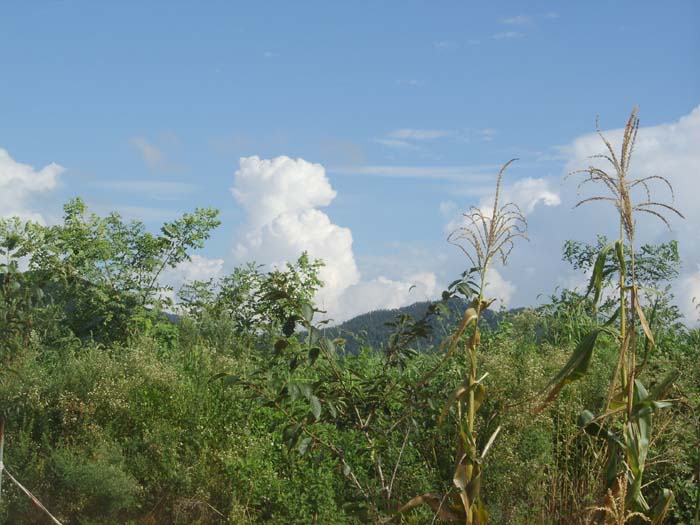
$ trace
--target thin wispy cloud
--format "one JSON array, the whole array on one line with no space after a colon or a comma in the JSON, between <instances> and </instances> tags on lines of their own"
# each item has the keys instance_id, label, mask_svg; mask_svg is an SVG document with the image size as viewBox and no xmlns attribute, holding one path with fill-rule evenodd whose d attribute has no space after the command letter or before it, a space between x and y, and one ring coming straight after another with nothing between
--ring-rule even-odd
<instances>
[{"instance_id":1,"label":"thin wispy cloud","mask_svg":"<svg viewBox=\"0 0 700 525\"><path fill-rule=\"evenodd\" d=\"M378 144L388 147L397 149L410 150L417 150L421 148L405 140L396 139L388 138L377 138L371 140Z\"/></svg>"},{"instance_id":2,"label":"thin wispy cloud","mask_svg":"<svg viewBox=\"0 0 700 525\"><path fill-rule=\"evenodd\" d=\"M115 212L125 219L147 222L159 223L176 219L180 214L179 210L174 209L133 205L111 202L107 203L103 202L91 202L91 210L100 215L107 215L110 213Z\"/></svg>"},{"instance_id":3,"label":"thin wispy cloud","mask_svg":"<svg viewBox=\"0 0 700 525\"><path fill-rule=\"evenodd\" d=\"M479 131L478 133L481 137L482 141L488 142L493 140L495 135L497 134L497 130L490 128L485 128L480 130Z\"/></svg>"},{"instance_id":4,"label":"thin wispy cloud","mask_svg":"<svg viewBox=\"0 0 700 525\"><path fill-rule=\"evenodd\" d=\"M398 129L389 133L389 137L391 138L403 140L416 140L420 141L425 140L432 140L447 137L453 133L451 131L438 129L427 129L401 128L403 129Z\"/></svg>"},{"instance_id":5,"label":"thin wispy cloud","mask_svg":"<svg viewBox=\"0 0 700 525\"><path fill-rule=\"evenodd\" d=\"M431 141L452 136L454 133L448 130L436 129L401 128L390 132L384 137L373 139L373 142L392 148L410 150L416 150L423 149L417 144L422 142Z\"/></svg>"},{"instance_id":6,"label":"thin wispy cloud","mask_svg":"<svg viewBox=\"0 0 700 525\"><path fill-rule=\"evenodd\" d=\"M519 15L502 19L501 22L506 25L515 25L520 26L531 25L533 22L533 18L529 15Z\"/></svg>"},{"instance_id":7,"label":"thin wispy cloud","mask_svg":"<svg viewBox=\"0 0 700 525\"><path fill-rule=\"evenodd\" d=\"M523 38L525 35L525 33L516 31L507 31L503 32L498 32L492 35L492 39L499 40L514 39Z\"/></svg>"},{"instance_id":8,"label":"thin wispy cloud","mask_svg":"<svg viewBox=\"0 0 700 525\"><path fill-rule=\"evenodd\" d=\"M498 165L449 166L413 166L381 165L366 165L364 166L344 166L332 167L328 169L329 173L341 175L358 175L394 178L428 179L458 182L481 182L492 181L499 168Z\"/></svg>"},{"instance_id":9,"label":"thin wispy cloud","mask_svg":"<svg viewBox=\"0 0 700 525\"><path fill-rule=\"evenodd\" d=\"M151 168L157 168L162 167L165 163L165 156L163 152L144 137L142 136L136 136L129 139L129 143L136 149L145 163Z\"/></svg>"},{"instance_id":10,"label":"thin wispy cloud","mask_svg":"<svg viewBox=\"0 0 700 525\"><path fill-rule=\"evenodd\" d=\"M506 26L513 28L513 29L497 32L491 35L492 39L500 40L517 39L522 38L527 35L526 31L528 32L536 26L538 21L543 21L552 20L558 18L559 14L555 12L548 12L543 14L520 14L513 16L503 18L499 20L500 24Z\"/></svg>"},{"instance_id":11,"label":"thin wispy cloud","mask_svg":"<svg viewBox=\"0 0 700 525\"><path fill-rule=\"evenodd\" d=\"M129 180L109 180L99 182L99 186L115 191L129 193L148 194L153 195L168 196L183 195L191 193L197 187L193 184L174 181Z\"/></svg>"},{"instance_id":12,"label":"thin wispy cloud","mask_svg":"<svg viewBox=\"0 0 700 525\"><path fill-rule=\"evenodd\" d=\"M441 50L443 51L457 49L459 46L456 42L452 41L438 41L433 43L433 45L435 49Z\"/></svg>"}]
</instances>

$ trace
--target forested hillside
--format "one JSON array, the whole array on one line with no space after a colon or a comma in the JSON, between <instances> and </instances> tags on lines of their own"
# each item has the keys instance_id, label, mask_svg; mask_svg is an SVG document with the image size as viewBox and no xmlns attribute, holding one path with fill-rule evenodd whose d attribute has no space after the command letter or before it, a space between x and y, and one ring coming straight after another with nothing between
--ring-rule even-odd
<instances>
[{"instance_id":1,"label":"forested hillside","mask_svg":"<svg viewBox=\"0 0 700 525\"><path fill-rule=\"evenodd\" d=\"M386 346L398 320L404 316L414 319L419 319L425 316L430 307L431 303L427 301L415 303L405 307L389 310L378 310L359 315L336 326L326 329L324 335L332 339L343 338L345 351L356 355L362 346L368 347L380 350ZM415 347L423 351L435 350L450 334L451 329L461 318L464 312L469 306L467 301L459 297L451 299L445 303L445 308L440 317L429 317L428 322L429 330L424 338L418 339L415 343ZM505 313L486 310L482 320L485 326L493 330L497 329L499 320Z\"/></svg>"},{"instance_id":2,"label":"forested hillside","mask_svg":"<svg viewBox=\"0 0 700 525\"><path fill-rule=\"evenodd\" d=\"M562 256L590 282L585 290L559 290L539 308L493 313L486 283L486 269L497 260L517 265L517 245L527 233L518 207L499 201L500 173L493 210L472 209L449 241L466 246L465 270L436 301L404 309L366 314L335 328L328 328L313 303L321 264L305 253L284 268L266 271L252 263L217 281L189 282L176 295L161 284L162 274L202 247L218 223L216 210L199 209L149 233L142 223L91 214L80 199L66 204L63 222L49 226L13 219L0 220L0 414L6 428L0 523L43 524L49 519L8 476L24 485L64 524L354 523L581 524L700 524L700 331L682 320L669 291L680 264L677 244L635 245L634 214L653 207L656 201L631 202L624 167L614 162L612 175L594 170L587 174L613 192L620 215L619 238L566 243ZM177 320L161 314L177 310Z\"/></svg>"}]
</instances>

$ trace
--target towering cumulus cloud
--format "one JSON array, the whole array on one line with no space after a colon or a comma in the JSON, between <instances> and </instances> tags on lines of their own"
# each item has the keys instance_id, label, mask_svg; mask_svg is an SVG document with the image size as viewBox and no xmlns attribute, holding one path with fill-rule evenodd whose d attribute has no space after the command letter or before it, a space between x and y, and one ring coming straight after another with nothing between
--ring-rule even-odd
<instances>
[{"instance_id":1,"label":"towering cumulus cloud","mask_svg":"<svg viewBox=\"0 0 700 525\"><path fill-rule=\"evenodd\" d=\"M317 304L336 320L342 320L354 314L379 308L397 307L433 294L436 288L434 275L418 275L406 282L380 277L374 280L362 282L352 249L353 238L350 229L334 224L328 215L319 209L328 206L336 196L322 165L283 156L268 160L255 156L240 159L240 168L236 171L232 191L235 198L247 211L247 226L234 250L234 256L238 262L253 260L274 267L296 259L304 250L313 257L321 259L326 263L319 276L325 285L316 298ZM407 292L414 283L423 294Z\"/></svg>"},{"instance_id":2,"label":"towering cumulus cloud","mask_svg":"<svg viewBox=\"0 0 700 525\"><path fill-rule=\"evenodd\" d=\"M32 166L16 162L5 149L0 148L0 217L17 216L24 220L32 220L44 223L44 216L35 210L30 209L32 196L53 190L57 187L59 175L65 170L54 162L37 171Z\"/></svg>"},{"instance_id":3,"label":"towering cumulus cloud","mask_svg":"<svg viewBox=\"0 0 700 525\"><path fill-rule=\"evenodd\" d=\"M245 208L248 218L247 231L234 250L238 261L253 260L273 266L279 266L294 260L304 251L326 263L319 276L325 285L317 298L319 306L332 312L338 310L340 298L347 288L359 282L360 276L352 250L352 235L350 230L333 224L327 214L317 208L328 206L336 195L321 165L283 156L268 160L254 156L241 159L232 190L234 197Z\"/></svg>"}]
</instances>

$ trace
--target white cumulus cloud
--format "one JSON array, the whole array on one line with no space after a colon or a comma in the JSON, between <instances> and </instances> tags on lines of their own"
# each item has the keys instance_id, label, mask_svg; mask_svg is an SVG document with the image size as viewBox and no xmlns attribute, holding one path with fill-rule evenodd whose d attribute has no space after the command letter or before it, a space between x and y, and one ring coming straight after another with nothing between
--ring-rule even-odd
<instances>
[{"instance_id":1,"label":"white cumulus cloud","mask_svg":"<svg viewBox=\"0 0 700 525\"><path fill-rule=\"evenodd\" d=\"M173 268L168 270L167 274L173 281L177 283L195 281L205 281L222 276L225 260L220 258L210 259L196 254L191 256L190 260L183 261Z\"/></svg>"},{"instance_id":2,"label":"white cumulus cloud","mask_svg":"<svg viewBox=\"0 0 700 525\"><path fill-rule=\"evenodd\" d=\"M6 217L11 216L18 216L24 220L32 220L44 223L46 218L32 206L32 198L57 188L59 181L59 176L65 169L59 165L52 163L39 170L27 164L16 162L5 149L0 148L0 216Z\"/></svg>"},{"instance_id":3,"label":"white cumulus cloud","mask_svg":"<svg viewBox=\"0 0 700 525\"><path fill-rule=\"evenodd\" d=\"M381 308L401 306L416 299L407 292L413 283L393 280L385 277L363 282L352 249L353 239L351 229L334 224L331 219L321 208L329 205L336 196L323 166L300 159L293 159L283 156L268 160L255 156L242 159L234 177L233 196L247 211L247 224L234 250L236 262L252 261L278 267L295 260L304 251L326 263L318 275L325 285L316 298L319 307L328 311L328 316L337 321L343 320L354 314ZM424 275L414 280L428 293L434 293L434 282Z\"/></svg>"},{"instance_id":4,"label":"white cumulus cloud","mask_svg":"<svg viewBox=\"0 0 700 525\"><path fill-rule=\"evenodd\" d=\"M240 166L235 175L235 182L232 192L237 201L246 209L253 228L258 228L268 223L281 214L287 212L295 213L309 209L328 206L337 194L332 188L322 165L308 162L303 159L293 159L283 156L268 160L252 156L240 159Z\"/></svg>"},{"instance_id":5,"label":"white cumulus cloud","mask_svg":"<svg viewBox=\"0 0 700 525\"><path fill-rule=\"evenodd\" d=\"M486 274L486 284L484 288L484 293L485 297L496 300L496 305L500 305L507 307L511 304L512 298L516 290L516 285L510 281L506 280L496 268L488 268Z\"/></svg>"},{"instance_id":6,"label":"white cumulus cloud","mask_svg":"<svg viewBox=\"0 0 700 525\"><path fill-rule=\"evenodd\" d=\"M558 193L552 190L548 179L527 177L510 184L502 185L499 199L500 205L510 202L516 204L525 216L533 213L538 204L550 207L555 207L561 205L561 199ZM460 214L452 218L445 226L445 232L449 234L458 228L467 225L464 216ZM477 207L490 217L492 213L494 198L492 193L480 199ZM440 209L441 213L450 212L441 202ZM460 212L465 212L466 208Z\"/></svg>"},{"instance_id":7,"label":"white cumulus cloud","mask_svg":"<svg viewBox=\"0 0 700 525\"><path fill-rule=\"evenodd\" d=\"M512 202L519 206L522 212L526 214L531 214L534 210L537 204L541 203L545 206L557 206L561 204L561 200L559 194L551 190L547 179L527 177L519 180L510 186L506 186L503 191L504 202Z\"/></svg>"},{"instance_id":8,"label":"white cumulus cloud","mask_svg":"<svg viewBox=\"0 0 700 525\"><path fill-rule=\"evenodd\" d=\"M394 280L381 276L377 278L360 282L348 288L341 298L341 310L344 318L349 318L366 312L370 310L387 309L393 309L416 302L433 299L437 294L439 290L435 274L428 272L408 276L405 280ZM371 308L366 307L371 304Z\"/></svg>"},{"instance_id":9,"label":"white cumulus cloud","mask_svg":"<svg viewBox=\"0 0 700 525\"><path fill-rule=\"evenodd\" d=\"M681 312L685 317L689 324L696 324L700 319L700 310L697 305L700 305L700 264L697 264L693 272L687 273L674 288L679 304Z\"/></svg>"},{"instance_id":10,"label":"white cumulus cloud","mask_svg":"<svg viewBox=\"0 0 700 525\"><path fill-rule=\"evenodd\" d=\"M222 277L225 263L224 259L210 259L196 254L191 256L190 260L186 260L182 261L173 268L168 268L160 275L159 282L161 286L169 286L173 290L167 290L162 293L162 298L168 298L175 302L177 292L185 283L195 281L205 281Z\"/></svg>"}]
</instances>

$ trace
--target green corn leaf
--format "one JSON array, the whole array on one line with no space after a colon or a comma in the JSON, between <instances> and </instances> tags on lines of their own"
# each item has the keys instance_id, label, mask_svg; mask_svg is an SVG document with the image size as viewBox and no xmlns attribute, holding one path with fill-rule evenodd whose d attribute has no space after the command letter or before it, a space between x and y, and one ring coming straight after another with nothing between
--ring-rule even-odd
<instances>
[{"instance_id":1,"label":"green corn leaf","mask_svg":"<svg viewBox=\"0 0 700 525\"><path fill-rule=\"evenodd\" d=\"M624 245L622 240L615 241L615 248L619 266L620 272L622 275L626 275L626 263L624 255Z\"/></svg>"},{"instance_id":2,"label":"green corn leaf","mask_svg":"<svg viewBox=\"0 0 700 525\"><path fill-rule=\"evenodd\" d=\"M606 427L597 421L593 413L588 410L584 410L579 416L578 421L579 426L587 433L592 436L602 438L618 445L622 448L624 448L624 444L619 437Z\"/></svg>"},{"instance_id":3,"label":"green corn leaf","mask_svg":"<svg viewBox=\"0 0 700 525\"><path fill-rule=\"evenodd\" d=\"M663 398L667 395L668 391L672 385L678 378L680 376L680 372L678 370L674 370L665 377L661 382L654 386L650 392L649 397L655 401L658 401Z\"/></svg>"},{"instance_id":4,"label":"green corn leaf","mask_svg":"<svg viewBox=\"0 0 700 525\"><path fill-rule=\"evenodd\" d=\"M603 332L614 336L614 332L608 328L604 327L599 327L594 329L582 339L582 340L577 346L568 362L552 381L552 384L560 382L568 383L581 378L587 373L593 353L594 348L599 335Z\"/></svg>"},{"instance_id":5,"label":"green corn leaf","mask_svg":"<svg viewBox=\"0 0 700 525\"><path fill-rule=\"evenodd\" d=\"M638 300L636 300L636 309L638 317L644 333L646 337L653 346L655 346L655 342L654 337L643 310Z\"/></svg>"},{"instance_id":6,"label":"green corn leaf","mask_svg":"<svg viewBox=\"0 0 700 525\"><path fill-rule=\"evenodd\" d=\"M621 309L622 308L618 307L613 314L603 325L603 327L609 327L613 325L616 320L619 316Z\"/></svg>"},{"instance_id":7,"label":"green corn leaf","mask_svg":"<svg viewBox=\"0 0 700 525\"><path fill-rule=\"evenodd\" d=\"M498 426L494 432L492 434L483 449L480 458L483 461L489 450L493 444L495 440L501 429L501 426Z\"/></svg>"},{"instance_id":8,"label":"green corn leaf","mask_svg":"<svg viewBox=\"0 0 700 525\"><path fill-rule=\"evenodd\" d=\"M606 333L610 335L615 335L614 331L608 327L597 327L585 336L575 349L571 357L559 373L549 382L549 387L553 387L547 397L537 411L538 413L542 410L551 402L556 398L561 390L565 385L582 377L587 373L598 336L602 333Z\"/></svg>"},{"instance_id":9,"label":"green corn leaf","mask_svg":"<svg viewBox=\"0 0 700 525\"><path fill-rule=\"evenodd\" d=\"M469 386L468 381L464 381L464 383L454 390L445 404L438 419L438 428L442 423L452 405L456 402L464 399L469 394ZM477 380L476 380L472 387L475 391L474 400L475 398L475 410L476 412L486 396L486 388L480 383L486 378L488 374L485 374Z\"/></svg>"},{"instance_id":10,"label":"green corn leaf","mask_svg":"<svg viewBox=\"0 0 700 525\"><path fill-rule=\"evenodd\" d=\"M596 259L587 291L585 295L588 296L593 290L594 294L593 303L596 309L601 294L603 281L604 277L606 276L605 271L605 265L608 255L616 244L615 241L604 246L599 253Z\"/></svg>"}]
</instances>

